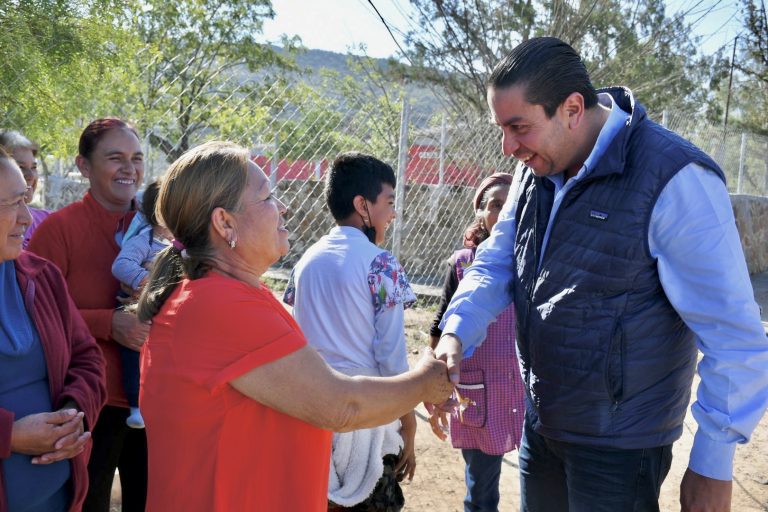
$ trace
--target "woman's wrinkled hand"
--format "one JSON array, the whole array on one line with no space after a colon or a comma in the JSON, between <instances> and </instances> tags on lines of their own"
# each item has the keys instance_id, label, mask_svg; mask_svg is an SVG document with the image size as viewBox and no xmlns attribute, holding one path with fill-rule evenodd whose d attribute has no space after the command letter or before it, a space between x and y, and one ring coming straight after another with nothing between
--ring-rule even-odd
<instances>
[{"instance_id":1,"label":"woman's wrinkled hand","mask_svg":"<svg viewBox=\"0 0 768 512\"><path fill-rule=\"evenodd\" d=\"M424 377L425 385L423 401L433 403L443 403L450 397L454 386L448 378L448 370L445 362L435 358L434 353L431 348L426 348L424 354L417 364L416 370L420 372Z\"/></svg>"},{"instance_id":2,"label":"woman's wrinkled hand","mask_svg":"<svg viewBox=\"0 0 768 512\"><path fill-rule=\"evenodd\" d=\"M141 322L135 314L122 310L115 310L112 316L112 338L120 344L134 351L140 351L148 336L150 327L148 323Z\"/></svg>"},{"instance_id":3,"label":"woman's wrinkled hand","mask_svg":"<svg viewBox=\"0 0 768 512\"><path fill-rule=\"evenodd\" d=\"M48 464L63 460L72 458L80 454L85 448L86 443L91 437L91 433L85 430L85 421L82 411L71 421L75 422L77 428L72 432L63 436L54 443L54 451L48 452L32 458L31 462L34 464Z\"/></svg>"},{"instance_id":4,"label":"woman's wrinkled hand","mask_svg":"<svg viewBox=\"0 0 768 512\"><path fill-rule=\"evenodd\" d=\"M28 415L14 422L11 435L11 451L27 455L44 456L44 460L34 460L42 457L35 457L32 463L48 463L73 457L82 451L86 441L90 438L90 433L84 432L84 426L83 422L84 414L73 409L64 409L58 411Z\"/></svg>"}]
</instances>

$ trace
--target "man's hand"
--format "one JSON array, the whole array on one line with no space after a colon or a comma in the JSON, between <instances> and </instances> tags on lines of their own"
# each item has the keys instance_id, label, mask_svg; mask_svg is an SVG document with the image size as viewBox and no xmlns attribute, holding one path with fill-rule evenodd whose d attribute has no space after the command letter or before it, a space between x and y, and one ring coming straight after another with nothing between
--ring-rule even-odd
<instances>
[{"instance_id":1,"label":"man's hand","mask_svg":"<svg viewBox=\"0 0 768 512\"><path fill-rule=\"evenodd\" d=\"M70 436L76 433L76 437L82 434L82 430L84 413L78 412L74 409L65 409L53 412L32 414L15 421L12 428L11 439L11 451L28 455L38 455L57 451L65 445L71 443Z\"/></svg>"},{"instance_id":2,"label":"man's hand","mask_svg":"<svg viewBox=\"0 0 768 512\"><path fill-rule=\"evenodd\" d=\"M732 481L724 481L705 477L693 471L689 468L685 473L681 483L680 494L681 512L730 512L731 508L732 485Z\"/></svg>"},{"instance_id":3,"label":"man's hand","mask_svg":"<svg viewBox=\"0 0 768 512\"><path fill-rule=\"evenodd\" d=\"M446 362L448 368L449 378L454 385L459 383L460 365L462 358L462 347L461 340L456 336L452 334L443 334L439 342L435 351L435 357Z\"/></svg>"},{"instance_id":4,"label":"man's hand","mask_svg":"<svg viewBox=\"0 0 768 512\"><path fill-rule=\"evenodd\" d=\"M134 351L139 351L146 340L149 333L149 324L140 322L135 314L122 310L117 310L113 312L112 321L112 338L120 344Z\"/></svg>"}]
</instances>

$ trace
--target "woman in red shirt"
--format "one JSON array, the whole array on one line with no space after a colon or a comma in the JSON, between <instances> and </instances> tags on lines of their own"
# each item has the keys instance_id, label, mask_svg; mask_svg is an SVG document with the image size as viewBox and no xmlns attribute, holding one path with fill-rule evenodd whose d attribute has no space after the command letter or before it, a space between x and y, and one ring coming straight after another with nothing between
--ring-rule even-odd
<instances>
[{"instance_id":1,"label":"woman in red shirt","mask_svg":"<svg viewBox=\"0 0 768 512\"><path fill-rule=\"evenodd\" d=\"M332 431L347 431L389 423L411 410L419 401L443 402L452 390L444 364L428 353L414 370L392 378L348 377L332 371L307 343L299 328L259 278L263 273L290 249L283 216L287 208L271 193L266 175L248 157L248 151L230 143L212 142L192 149L172 164L162 182L157 211L175 238L173 246L161 252L139 302L139 319L153 322L143 359L141 405L146 424L149 450L148 510L196 510L217 511L246 510L319 512L326 509Z\"/></svg>"},{"instance_id":2,"label":"woman in red shirt","mask_svg":"<svg viewBox=\"0 0 768 512\"><path fill-rule=\"evenodd\" d=\"M114 476L118 468L121 485L123 512L145 512L147 462L146 457L146 436L142 430L129 428L125 423L130 411L123 383L120 346L138 352L148 333L149 327L138 322L135 315L116 307L120 284L111 272L112 264L120 250L119 245L136 212L135 195L143 179L143 153L137 132L124 121L114 118L104 118L91 121L80 135L76 163L82 175L88 179L89 188L83 198L51 214L35 232L28 249L55 264L64 276L73 299L91 333L102 350L106 362L107 402L93 428L93 448L88 464L89 486L83 508L88 512L108 512Z\"/></svg>"}]
</instances>

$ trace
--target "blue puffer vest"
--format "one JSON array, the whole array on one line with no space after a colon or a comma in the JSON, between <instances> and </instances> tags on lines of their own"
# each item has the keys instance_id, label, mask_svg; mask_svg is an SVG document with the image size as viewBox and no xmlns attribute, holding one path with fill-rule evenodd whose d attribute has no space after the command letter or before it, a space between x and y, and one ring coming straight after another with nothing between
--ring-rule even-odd
<instances>
[{"instance_id":1,"label":"blue puffer vest","mask_svg":"<svg viewBox=\"0 0 768 512\"><path fill-rule=\"evenodd\" d=\"M695 368L697 353L694 337L669 302L661 286L655 259L650 256L648 237L650 218L659 194L670 179L685 165L695 162L724 176L718 166L695 146L646 118L645 108L635 103L630 91L623 88L605 89L632 118L617 134L590 174L566 194L553 221L548 243L540 268L536 268L553 201L553 187L549 180L536 177L527 169L521 171L516 196L516 275L513 288L518 322L518 342L529 400L528 409L534 430L547 437L569 442L629 449L668 445L680 436Z\"/></svg>"}]
</instances>

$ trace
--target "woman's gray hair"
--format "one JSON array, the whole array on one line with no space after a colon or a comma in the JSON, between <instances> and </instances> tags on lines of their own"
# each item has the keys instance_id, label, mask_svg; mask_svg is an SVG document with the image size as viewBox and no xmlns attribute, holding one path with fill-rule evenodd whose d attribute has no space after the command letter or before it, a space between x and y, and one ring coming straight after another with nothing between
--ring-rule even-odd
<instances>
[{"instance_id":1,"label":"woman's gray hair","mask_svg":"<svg viewBox=\"0 0 768 512\"><path fill-rule=\"evenodd\" d=\"M9 153L16 149L26 149L31 150L34 156L37 156L39 146L20 133L19 131L13 130L0 130L0 146L3 146Z\"/></svg>"}]
</instances>

